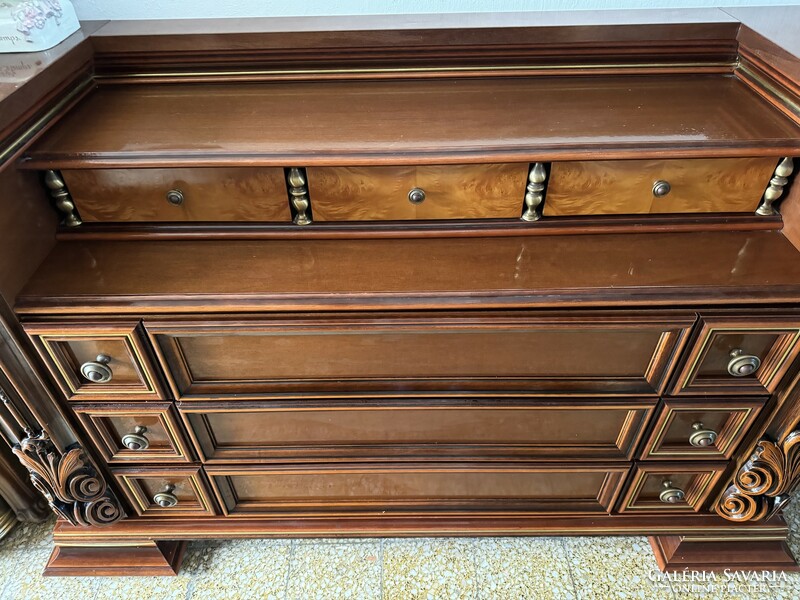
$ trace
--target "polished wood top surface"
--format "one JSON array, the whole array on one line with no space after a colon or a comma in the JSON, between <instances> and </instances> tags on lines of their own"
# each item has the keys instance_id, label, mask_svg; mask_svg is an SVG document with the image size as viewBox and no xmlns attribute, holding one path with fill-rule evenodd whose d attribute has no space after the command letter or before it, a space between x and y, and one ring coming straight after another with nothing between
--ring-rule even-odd
<instances>
[{"instance_id":1,"label":"polished wood top surface","mask_svg":"<svg viewBox=\"0 0 800 600\"><path fill-rule=\"evenodd\" d=\"M146 313L194 311L288 310L462 308L592 305L617 307L641 303L669 305L800 301L800 261L794 247L777 231L716 232L541 236L490 238L215 241L72 241L59 243L17 299L18 312L77 313Z\"/></svg>"},{"instance_id":2,"label":"polished wood top surface","mask_svg":"<svg viewBox=\"0 0 800 600\"><path fill-rule=\"evenodd\" d=\"M578 159L708 156L776 156L800 154L800 127L781 115L734 77L721 75L477 78L399 80L147 85L109 85L99 87L32 146L25 166L38 168L95 166L164 165L333 165L441 163Z\"/></svg>"}]
</instances>

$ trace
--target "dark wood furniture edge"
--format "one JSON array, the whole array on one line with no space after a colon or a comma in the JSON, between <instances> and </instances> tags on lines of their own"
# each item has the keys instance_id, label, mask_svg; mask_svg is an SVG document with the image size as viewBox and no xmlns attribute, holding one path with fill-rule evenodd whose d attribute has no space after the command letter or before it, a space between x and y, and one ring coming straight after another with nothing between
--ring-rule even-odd
<instances>
[{"instance_id":1,"label":"dark wood furniture edge","mask_svg":"<svg viewBox=\"0 0 800 600\"><path fill-rule=\"evenodd\" d=\"M143 541L116 547L112 546L55 546L43 573L44 576L176 576L183 560L187 543L183 541Z\"/></svg>"},{"instance_id":2,"label":"dark wood furniture edge","mask_svg":"<svg viewBox=\"0 0 800 600\"><path fill-rule=\"evenodd\" d=\"M668 572L700 571L704 572L743 571L799 571L800 567L789 548L785 538L780 536L759 536L732 533L712 536L695 535L677 536L649 536L648 539L660 570Z\"/></svg>"}]
</instances>

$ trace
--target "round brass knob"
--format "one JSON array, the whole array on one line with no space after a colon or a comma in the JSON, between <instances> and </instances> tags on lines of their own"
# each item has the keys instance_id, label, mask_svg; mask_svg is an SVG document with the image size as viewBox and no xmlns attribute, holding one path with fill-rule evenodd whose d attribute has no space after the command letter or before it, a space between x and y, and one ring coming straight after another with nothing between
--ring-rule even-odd
<instances>
[{"instance_id":1,"label":"round brass knob","mask_svg":"<svg viewBox=\"0 0 800 600\"><path fill-rule=\"evenodd\" d=\"M672 486L672 481L667 480L662 483L663 489L659 496L661 502L669 504L675 504L681 502L685 499L685 492L679 488Z\"/></svg>"},{"instance_id":2,"label":"round brass knob","mask_svg":"<svg viewBox=\"0 0 800 600\"><path fill-rule=\"evenodd\" d=\"M175 489L175 485L167 485L162 492L155 494L153 498L154 503L163 508L168 508L176 506L178 503L178 498L172 493Z\"/></svg>"},{"instance_id":3,"label":"round brass knob","mask_svg":"<svg viewBox=\"0 0 800 600\"><path fill-rule=\"evenodd\" d=\"M184 200L184 195L182 191L178 189L172 189L166 193L166 198L169 203L175 206L179 206L183 204Z\"/></svg>"},{"instance_id":4,"label":"round brass knob","mask_svg":"<svg viewBox=\"0 0 800 600\"><path fill-rule=\"evenodd\" d=\"M658 180L653 183L652 192L655 198L659 198L663 197L670 193L671 189L670 183L664 180Z\"/></svg>"},{"instance_id":5,"label":"round brass knob","mask_svg":"<svg viewBox=\"0 0 800 600\"><path fill-rule=\"evenodd\" d=\"M413 204L418 204L422 203L425 199L426 195L424 190L420 188L412 188L408 193L408 200Z\"/></svg>"},{"instance_id":6,"label":"round brass knob","mask_svg":"<svg viewBox=\"0 0 800 600\"><path fill-rule=\"evenodd\" d=\"M111 381L114 374L108 365L111 361L111 357L101 354L97 356L95 361L83 363L80 368L81 375L86 379L93 383L105 383Z\"/></svg>"},{"instance_id":7,"label":"round brass knob","mask_svg":"<svg viewBox=\"0 0 800 600\"><path fill-rule=\"evenodd\" d=\"M702 422L695 422L692 426L693 432L689 437L689 443L695 447L706 447L714 444L718 435L715 431L709 429L705 429Z\"/></svg>"},{"instance_id":8,"label":"round brass knob","mask_svg":"<svg viewBox=\"0 0 800 600\"><path fill-rule=\"evenodd\" d=\"M143 426L136 426L133 433L129 433L123 436L121 441L123 445L130 450L139 451L147 450L150 445L149 441L145 436L147 428Z\"/></svg>"},{"instance_id":9,"label":"round brass knob","mask_svg":"<svg viewBox=\"0 0 800 600\"><path fill-rule=\"evenodd\" d=\"M760 366L761 360L757 356L744 354L742 349L735 349L730 352L731 359L728 363L728 371L730 375L737 377L742 377L751 375L757 371Z\"/></svg>"}]
</instances>

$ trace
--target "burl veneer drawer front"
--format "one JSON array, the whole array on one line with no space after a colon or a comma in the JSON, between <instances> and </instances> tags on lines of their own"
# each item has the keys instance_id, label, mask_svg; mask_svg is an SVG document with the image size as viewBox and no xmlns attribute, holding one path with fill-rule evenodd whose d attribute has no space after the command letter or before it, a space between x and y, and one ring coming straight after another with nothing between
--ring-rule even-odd
<instances>
[{"instance_id":1,"label":"burl veneer drawer front","mask_svg":"<svg viewBox=\"0 0 800 600\"><path fill-rule=\"evenodd\" d=\"M72 407L86 430L105 459L109 463L138 463L187 462L192 460L189 447L183 436L180 421L171 403L135 404L127 405L79 404Z\"/></svg>"},{"instance_id":2,"label":"burl veneer drawer front","mask_svg":"<svg viewBox=\"0 0 800 600\"><path fill-rule=\"evenodd\" d=\"M291 223L291 213L283 168L228 168L119 169L65 170L62 174L82 220L86 222L179 222L188 221L217 222L276 222Z\"/></svg>"},{"instance_id":3,"label":"burl veneer drawer front","mask_svg":"<svg viewBox=\"0 0 800 600\"><path fill-rule=\"evenodd\" d=\"M369 317L329 317L321 320L280 318L239 321L168 322L150 322L146 325L179 398L212 398L227 394L259 398L270 393L301 392L413 391L524 390L532 393L558 391L601 393L652 393L660 390L695 316L627 316L590 315L563 317L524 313L492 313L481 316Z\"/></svg>"},{"instance_id":4,"label":"burl veneer drawer front","mask_svg":"<svg viewBox=\"0 0 800 600\"><path fill-rule=\"evenodd\" d=\"M619 512L641 512L664 513L697 512L702 510L727 466L727 463L646 463L640 463L635 468L631 483L620 504Z\"/></svg>"},{"instance_id":5,"label":"burl veneer drawer front","mask_svg":"<svg viewBox=\"0 0 800 600\"><path fill-rule=\"evenodd\" d=\"M552 162L543 212L543 216L567 216L609 214L734 212L755 212L777 164L777 158L756 158L592 161Z\"/></svg>"},{"instance_id":6,"label":"burl veneer drawer front","mask_svg":"<svg viewBox=\"0 0 800 600\"><path fill-rule=\"evenodd\" d=\"M199 466L172 466L168 467L115 468L111 471L138 515L179 517L184 516L212 516L216 514L214 502L207 486L206 479Z\"/></svg>"},{"instance_id":7,"label":"burl veneer drawer front","mask_svg":"<svg viewBox=\"0 0 800 600\"><path fill-rule=\"evenodd\" d=\"M608 512L629 469L627 464L614 465L602 464L551 465L508 463L463 463L456 466L428 466L415 464L355 465L342 464L323 467L234 467L210 466L205 468L227 515L240 516L278 512L297 513L361 511L376 513L460 510L548 512Z\"/></svg>"},{"instance_id":8,"label":"burl veneer drawer front","mask_svg":"<svg viewBox=\"0 0 800 600\"><path fill-rule=\"evenodd\" d=\"M91 323L48 323L25 323L24 327L55 377L67 398L75 400L156 400L164 398L159 382L158 373L149 356L148 345L139 322Z\"/></svg>"},{"instance_id":9,"label":"burl veneer drawer front","mask_svg":"<svg viewBox=\"0 0 800 600\"><path fill-rule=\"evenodd\" d=\"M499 405L475 406L475 402L430 406L422 403L385 406L273 407L268 403L220 407L216 405L185 405L180 409L206 462L257 462L264 458L301 461L316 457L367 457L374 459L403 456L421 459L461 459L465 456L529 456L573 458L629 459L652 408L653 400L611 402L598 399L559 405L538 405L506 399Z\"/></svg>"},{"instance_id":10,"label":"burl veneer drawer front","mask_svg":"<svg viewBox=\"0 0 800 600\"><path fill-rule=\"evenodd\" d=\"M307 174L313 219L318 222L333 221L475 219L501 218L518 219L522 214L529 167L526 162L513 164L368 167L308 167Z\"/></svg>"},{"instance_id":11,"label":"burl veneer drawer front","mask_svg":"<svg viewBox=\"0 0 800 600\"><path fill-rule=\"evenodd\" d=\"M765 400L757 399L686 400L670 399L664 401L657 414L653 431L645 443L645 449L641 458L646 459L730 459L739 443L755 420Z\"/></svg>"},{"instance_id":12,"label":"burl veneer drawer front","mask_svg":"<svg viewBox=\"0 0 800 600\"><path fill-rule=\"evenodd\" d=\"M728 394L755 395L773 392L800 351L800 317L763 315L750 317L708 316L703 318L696 340L684 357L672 394Z\"/></svg>"}]
</instances>

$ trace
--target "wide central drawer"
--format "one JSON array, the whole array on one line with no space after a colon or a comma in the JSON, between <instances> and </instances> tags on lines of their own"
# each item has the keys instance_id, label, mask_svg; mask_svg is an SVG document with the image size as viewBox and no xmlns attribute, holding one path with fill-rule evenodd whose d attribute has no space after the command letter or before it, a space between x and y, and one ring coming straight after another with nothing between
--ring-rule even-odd
<instances>
[{"instance_id":1,"label":"wide central drawer","mask_svg":"<svg viewBox=\"0 0 800 600\"><path fill-rule=\"evenodd\" d=\"M532 456L545 458L598 459L629 459L656 401L652 398L623 400L586 399L557 402L528 402L511 399L477 404L468 400L436 401L430 399L389 403L385 401L366 404L330 404L309 407L310 401L295 401L289 406L276 406L274 402L248 403L231 402L223 408L216 403L186 403L180 410L201 452L204 462L257 462L265 459L298 461L336 457L388 460L400 456L431 460L461 460L465 457Z\"/></svg>"},{"instance_id":2,"label":"wide central drawer","mask_svg":"<svg viewBox=\"0 0 800 600\"><path fill-rule=\"evenodd\" d=\"M217 398L230 393L242 397L291 392L434 391L499 390L537 392L659 393L694 320L694 314L612 316L605 314L559 316L525 313L483 313L479 316L458 315L392 316L333 316L322 319L276 318L229 321L145 322L178 398Z\"/></svg>"},{"instance_id":3,"label":"wide central drawer","mask_svg":"<svg viewBox=\"0 0 800 600\"><path fill-rule=\"evenodd\" d=\"M269 467L257 466L205 467L227 516L248 516L280 512L300 514L318 512L334 513L355 511L384 514L388 513L460 510L547 512L609 512L630 467L626 464L583 464L552 466L526 463L467 464L441 466L403 463L392 465L340 465L321 467Z\"/></svg>"}]
</instances>

